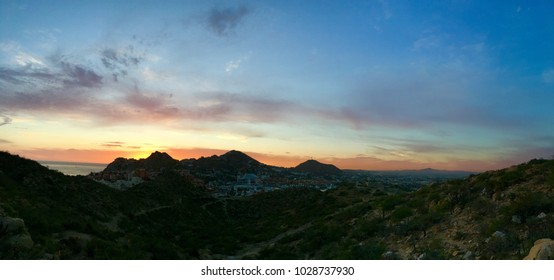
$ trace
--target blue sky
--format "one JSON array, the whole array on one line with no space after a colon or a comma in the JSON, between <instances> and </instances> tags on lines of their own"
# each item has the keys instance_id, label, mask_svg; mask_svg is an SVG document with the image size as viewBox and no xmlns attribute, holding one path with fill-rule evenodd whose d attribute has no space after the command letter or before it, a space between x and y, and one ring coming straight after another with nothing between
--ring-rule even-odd
<instances>
[{"instance_id":1,"label":"blue sky","mask_svg":"<svg viewBox=\"0 0 554 280\"><path fill-rule=\"evenodd\" d=\"M2 1L0 7L0 148L33 158L105 162L115 155L138 157L155 150L171 151L180 158L205 152L220 153L230 149L242 150L274 164L294 165L307 158L314 158L346 168L375 169L434 168L477 170L496 168L554 154L554 119L551 112L554 101L554 21L550 15L554 5L551 1L382 1Z\"/></svg>"}]
</instances>

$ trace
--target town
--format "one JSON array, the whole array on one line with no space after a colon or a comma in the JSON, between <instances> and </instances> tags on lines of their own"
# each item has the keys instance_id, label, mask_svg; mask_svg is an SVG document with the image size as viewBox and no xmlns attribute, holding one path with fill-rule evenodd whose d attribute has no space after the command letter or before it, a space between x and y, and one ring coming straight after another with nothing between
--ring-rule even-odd
<instances>
[{"instance_id":1,"label":"town","mask_svg":"<svg viewBox=\"0 0 554 280\"><path fill-rule=\"evenodd\" d=\"M163 176L165 172L172 172L191 182L195 186L206 190L216 198L246 196L283 189L294 188L310 188L319 190L323 192L337 187L342 184L346 184L361 188L373 188L392 193L411 191L428 184L454 179L465 178L471 174L467 172L447 171L430 169L399 171L381 171L341 170L332 165L309 160L293 168L286 168L266 165L261 163L241 152L232 151L220 156L203 157L198 159L186 159L179 161L174 159L166 153L155 152L149 158L139 160L119 158L106 167L104 171L91 173L87 176L96 181L117 189L127 189L144 182L154 180L159 176Z\"/></svg>"}]
</instances>

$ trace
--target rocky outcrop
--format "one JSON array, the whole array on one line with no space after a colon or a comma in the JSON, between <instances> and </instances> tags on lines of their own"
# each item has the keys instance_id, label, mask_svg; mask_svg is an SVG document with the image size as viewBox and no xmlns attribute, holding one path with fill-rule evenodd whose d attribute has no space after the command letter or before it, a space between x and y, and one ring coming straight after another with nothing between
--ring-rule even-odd
<instances>
[{"instance_id":1,"label":"rocky outcrop","mask_svg":"<svg viewBox=\"0 0 554 280\"><path fill-rule=\"evenodd\" d=\"M544 239L540 239L536 241L535 241L534 245L530 250L529 254L523 259L526 260L550 260L554 259L554 241L550 239L546 238Z\"/></svg>"},{"instance_id":2,"label":"rocky outcrop","mask_svg":"<svg viewBox=\"0 0 554 280\"><path fill-rule=\"evenodd\" d=\"M33 247L34 243L26 228L23 220L19 218L5 217L0 217L0 259L14 259L25 258L27 252Z\"/></svg>"}]
</instances>

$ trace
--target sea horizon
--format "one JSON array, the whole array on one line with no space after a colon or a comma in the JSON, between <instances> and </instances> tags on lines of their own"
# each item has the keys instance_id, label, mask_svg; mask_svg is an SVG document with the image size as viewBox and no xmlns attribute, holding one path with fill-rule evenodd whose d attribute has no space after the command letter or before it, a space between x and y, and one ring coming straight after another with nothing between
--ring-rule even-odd
<instances>
[{"instance_id":1,"label":"sea horizon","mask_svg":"<svg viewBox=\"0 0 554 280\"><path fill-rule=\"evenodd\" d=\"M79 162L57 161L50 161L40 160L39 163L47 168L61 172L66 175L74 176L81 175L85 176L93 172L99 172L105 169L108 164L104 163L95 163Z\"/></svg>"}]
</instances>

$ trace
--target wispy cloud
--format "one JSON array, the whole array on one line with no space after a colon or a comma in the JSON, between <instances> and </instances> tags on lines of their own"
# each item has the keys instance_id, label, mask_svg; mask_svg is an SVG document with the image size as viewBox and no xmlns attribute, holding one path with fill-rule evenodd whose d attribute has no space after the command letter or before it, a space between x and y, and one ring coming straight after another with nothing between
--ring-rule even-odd
<instances>
[{"instance_id":1,"label":"wispy cloud","mask_svg":"<svg viewBox=\"0 0 554 280\"><path fill-rule=\"evenodd\" d=\"M12 121L12 119L10 117L2 115L0 115L0 126L6 125L11 123Z\"/></svg>"},{"instance_id":2,"label":"wispy cloud","mask_svg":"<svg viewBox=\"0 0 554 280\"><path fill-rule=\"evenodd\" d=\"M6 82L13 85L22 85L27 88L21 90L32 90L54 88L70 88L81 87L90 88L102 86L102 76L98 74L88 67L61 60L57 60L54 67L47 67L42 61L40 65L45 67L33 67L27 64L17 67L4 67L0 68L0 78ZM5 91L12 91L15 89L7 84L4 88Z\"/></svg>"},{"instance_id":3,"label":"wispy cloud","mask_svg":"<svg viewBox=\"0 0 554 280\"><path fill-rule=\"evenodd\" d=\"M0 51L4 52L7 56L11 58L11 62L16 65L23 67L36 69L46 67L45 63L41 57L28 53L22 49L19 43L12 41L6 41L4 42L0 42Z\"/></svg>"},{"instance_id":4,"label":"wispy cloud","mask_svg":"<svg viewBox=\"0 0 554 280\"><path fill-rule=\"evenodd\" d=\"M243 59L239 59L230 61L226 64L225 71L228 73L230 73L239 68L241 64L243 61Z\"/></svg>"},{"instance_id":5,"label":"wispy cloud","mask_svg":"<svg viewBox=\"0 0 554 280\"><path fill-rule=\"evenodd\" d=\"M29 54L22 52L17 53L14 58L15 62L21 66L30 67L43 67L45 66L44 62L37 58Z\"/></svg>"},{"instance_id":6,"label":"wispy cloud","mask_svg":"<svg viewBox=\"0 0 554 280\"><path fill-rule=\"evenodd\" d=\"M102 76L99 75L92 70L87 68L83 66L73 64L66 62L62 62L60 63L63 73L67 75L68 79L63 77L63 82L66 86L75 87L88 87L86 88L98 87L102 85Z\"/></svg>"},{"instance_id":7,"label":"wispy cloud","mask_svg":"<svg viewBox=\"0 0 554 280\"><path fill-rule=\"evenodd\" d=\"M123 142L115 141L111 141L113 142L106 142L101 144L101 146L113 148L114 147L124 147L122 146L126 144Z\"/></svg>"},{"instance_id":8,"label":"wispy cloud","mask_svg":"<svg viewBox=\"0 0 554 280\"><path fill-rule=\"evenodd\" d=\"M8 68L0 67L0 79L8 83L15 85L26 85L35 86L39 83L43 82L48 83L54 82L55 80L59 80L59 76L43 69L36 69L38 70L27 68ZM7 87L5 90L9 90Z\"/></svg>"},{"instance_id":9,"label":"wispy cloud","mask_svg":"<svg viewBox=\"0 0 554 280\"><path fill-rule=\"evenodd\" d=\"M244 6L240 6L235 8L213 8L209 13L207 19L207 24L210 29L215 33L220 36L227 35L234 31L238 24L243 21L246 16L252 12L249 7Z\"/></svg>"},{"instance_id":10,"label":"wispy cloud","mask_svg":"<svg viewBox=\"0 0 554 280\"><path fill-rule=\"evenodd\" d=\"M112 76L114 81L119 81L119 78L122 77L127 76L130 68L134 68L138 66L145 58L144 54L137 53L132 44L124 48L118 49L108 47L100 51L100 58L103 65L106 69L112 72Z\"/></svg>"},{"instance_id":11,"label":"wispy cloud","mask_svg":"<svg viewBox=\"0 0 554 280\"><path fill-rule=\"evenodd\" d=\"M263 122L270 123L284 120L288 115L292 114L299 109L299 106L290 101L259 96L249 96L226 92L214 92L212 93L205 93L198 97L197 101L200 106L193 110L208 118L213 118L217 120L245 122L253 122L251 123Z\"/></svg>"},{"instance_id":12,"label":"wispy cloud","mask_svg":"<svg viewBox=\"0 0 554 280\"><path fill-rule=\"evenodd\" d=\"M225 70L229 74L238 69L243 63L249 59L252 53L253 52L249 52L248 54L241 57L235 60L230 60L232 61L227 62Z\"/></svg>"}]
</instances>

